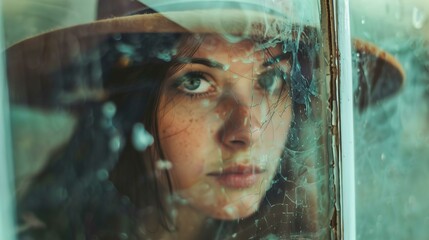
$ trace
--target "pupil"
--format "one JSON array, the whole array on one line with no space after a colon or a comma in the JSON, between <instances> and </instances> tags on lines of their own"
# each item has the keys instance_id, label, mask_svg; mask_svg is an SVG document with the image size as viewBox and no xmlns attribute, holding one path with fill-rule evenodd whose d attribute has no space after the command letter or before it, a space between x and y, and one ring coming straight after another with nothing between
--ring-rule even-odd
<instances>
[{"instance_id":1,"label":"pupil","mask_svg":"<svg viewBox=\"0 0 429 240\"><path fill-rule=\"evenodd\" d=\"M189 90L193 90L197 89L200 85L201 81L200 79L188 79L190 80L186 81L185 80L184 87Z\"/></svg>"},{"instance_id":2,"label":"pupil","mask_svg":"<svg viewBox=\"0 0 429 240\"><path fill-rule=\"evenodd\" d=\"M270 90L272 87L274 83L276 76L277 75L273 72L271 71L269 72L268 72L259 78L258 83L261 87L262 88L266 90Z\"/></svg>"}]
</instances>

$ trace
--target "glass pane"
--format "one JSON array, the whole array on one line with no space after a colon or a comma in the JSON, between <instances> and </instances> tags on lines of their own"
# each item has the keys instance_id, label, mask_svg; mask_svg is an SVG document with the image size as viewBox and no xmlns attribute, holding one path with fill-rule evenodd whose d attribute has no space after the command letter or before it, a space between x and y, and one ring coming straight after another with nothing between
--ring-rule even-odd
<instances>
[{"instance_id":1,"label":"glass pane","mask_svg":"<svg viewBox=\"0 0 429 240\"><path fill-rule=\"evenodd\" d=\"M10 2L5 11L15 10L15 14L5 15L5 26L20 26L8 30L7 69L10 99L17 202L18 239L327 239L334 235L331 224L335 201L331 136L330 132L329 87L329 53L322 47L328 34L321 31L322 8L318 1L245 1L125 1L101 0L94 2L46 1L42 4L22 2L18 8ZM30 29L26 22L41 24ZM47 24L50 17L55 18L55 25ZM27 17L27 11L36 14Z\"/></svg>"},{"instance_id":2,"label":"glass pane","mask_svg":"<svg viewBox=\"0 0 429 240\"><path fill-rule=\"evenodd\" d=\"M354 116L356 144L356 187L357 239L426 239L429 232L426 227L429 223L427 213L429 209L427 190L425 192L429 172L428 151L429 142L428 133L429 108L428 104L429 56L428 46L429 38L429 10L427 1L416 0L408 1L381 1L351 0L352 34L360 39L373 42L380 48L390 53L397 60L391 61L397 69L402 67L402 73L389 69L385 79L364 73L354 79L355 87L361 82L377 80L385 83L369 85L368 89L356 88L357 106L370 105L367 109L358 108ZM362 101L362 97L372 91L379 91L378 95L366 102ZM399 74L404 74L406 80L398 85ZM381 50L377 55L387 58Z\"/></svg>"}]
</instances>

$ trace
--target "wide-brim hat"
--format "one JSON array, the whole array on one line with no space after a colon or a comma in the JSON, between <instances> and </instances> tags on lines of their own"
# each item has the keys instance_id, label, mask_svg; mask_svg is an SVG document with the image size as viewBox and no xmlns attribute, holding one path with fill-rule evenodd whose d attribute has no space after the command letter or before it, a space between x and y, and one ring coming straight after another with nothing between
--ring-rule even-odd
<instances>
[{"instance_id":1,"label":"wide-brim hat","mask_svg":"<svg viewBox=\"0 0 429 240\"><path fill-rule=\"evenodd\" d=\"M82 58L106 37L114 34L129 33L213 33L232 36L274 38L291 38L297 35L290 29L320 28L320 13L315 1L285 0L283 4L268 5L262 1L243 0L233 1L207 1L203 0L195 1L154 1L148 0L144 6L135 1L121 0L114 1L100 0L99 5L99 20L85 24L59 29L29 38L13 45L6 50L7 64L7 73L10 95L12 103L48 109L54 105L59 106L62 100L53 101L51 91L58 90L52 87L55 81L60 81L52 77L52 73L59 69L66 68L74 60ZM395 94L403 85L405 74L399 62L390 54L369 43L354 39L354 47L358 72L359 84L357 92L359 108L363 109L370 105ZM105 100L109 93L103 88L88 88L83 89L75 89L71 92L65 92L67 99L75 101L98 100ZM126 5L126 12L118 11L114 14L108 14L113 10L117 10ZM100 11L103 3L111 10L107 12Z\"/></svg>"}]
</instances>

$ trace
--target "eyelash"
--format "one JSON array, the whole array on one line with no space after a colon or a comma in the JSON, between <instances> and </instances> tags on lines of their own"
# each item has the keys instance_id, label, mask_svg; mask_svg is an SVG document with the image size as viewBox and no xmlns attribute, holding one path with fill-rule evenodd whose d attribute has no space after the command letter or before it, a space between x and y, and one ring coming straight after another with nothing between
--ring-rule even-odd
<instances>
[{"instance_id":1,"label":"eyelash","mask_svg":"<svg viewBox=\"0 0 429 240\"><path fill-rule=\"evenodd\" d=\"M209 95L211 93L193 93L195 94L189 93L185 93L186 96L192 99L196 99L205 97Z\"/></svg>"},{"instance_id":2,"label":"eyelash","mask_svg":"<svg viewBox=\"0 0 429 240\"><path fill-rule=\"evenodd\" d=\"M190 77L203 79L213 86L211 83L211 81L207 80L207 73L199 71L191 71L178 78L175 82L173 86L179 93L183 94L191 99L196 99L205 97L210 95L213 92L193 93L187 92L179 89L179 88L183 83L186 79L186 77Z\"/></svg>"}]
</instances>

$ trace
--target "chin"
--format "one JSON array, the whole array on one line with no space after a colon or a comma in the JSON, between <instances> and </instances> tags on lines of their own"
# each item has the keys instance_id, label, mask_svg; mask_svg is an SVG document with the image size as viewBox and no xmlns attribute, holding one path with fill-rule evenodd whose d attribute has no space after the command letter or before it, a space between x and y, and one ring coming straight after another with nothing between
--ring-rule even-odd
<instances>
[{"instance_id":1,"label":"chin","mask_svg":"<svg viewBox=\"0 0 429 240\"><path fill-rule=\"evenodd\" d=\"M194 186L193 188L185 190L181 190L180 194L183 199L187 200L187 204L194 210L210 218L221 220L236 220L246 218L252 215L258 210L262 200L265 195L265 189L258 187L236 190L238 189L226 189L220 188L215 185L210 188L201 189Z\"/></svg>"},{"instance_id":2,"label":"chin","mask_svg":"<svg viewBox=\"0 0 429 240\"><path fill-rule=\"evenodd\" d=\"M254 214L259 208L261 200L262 199L258 196L256 199L255 196L244 197L239 200L226 204L222 205L218 205L214 211L209 214L213 218L221 220L236 220L246 218Z\"/></svg>"}]
</instances>

